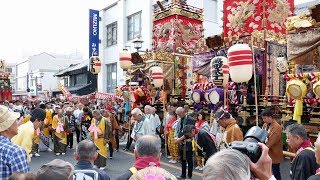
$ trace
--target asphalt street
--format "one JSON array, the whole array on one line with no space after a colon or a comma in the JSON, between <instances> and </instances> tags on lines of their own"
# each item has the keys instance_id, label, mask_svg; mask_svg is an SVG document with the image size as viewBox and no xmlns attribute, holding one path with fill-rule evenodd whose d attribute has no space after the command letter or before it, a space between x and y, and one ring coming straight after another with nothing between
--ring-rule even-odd
<instances>
[{"instance_id":1,"label":"asphalt street","mask_svg":"<svg viewBox=\"0 0 320 180\"><path fill-rule=\"evenodd\" d=\"M113 159L108 159L107 166L106 170L112 180L120 175L131 167L132 167L134 160L132 151L123 151L122 149L124 146L124 142L120 145L121 147L119 152L115 151L114 154ZM32 172L36 173L41 166L41 165L49 162L54 159L61 159L69 162L72 164L77 164L73 157L74 149L68 149L66 155L57 156L52 152L40 152L41 157L33 157L30 164ZM165 169L171 173L175 175L180 175L181 171L180 164L173 164L169 163L163 152L163 155L161 159L161 167ZM281 165L281 169L282 179L290 179L289 173L290 167L290 162L287 158ZM198 180L202 179L202 172L195 170L193 174L193 179ZM130 149L133 150L133 144ZM52 142L51 145L52 147Z\"/></svg>"}]
</instances>

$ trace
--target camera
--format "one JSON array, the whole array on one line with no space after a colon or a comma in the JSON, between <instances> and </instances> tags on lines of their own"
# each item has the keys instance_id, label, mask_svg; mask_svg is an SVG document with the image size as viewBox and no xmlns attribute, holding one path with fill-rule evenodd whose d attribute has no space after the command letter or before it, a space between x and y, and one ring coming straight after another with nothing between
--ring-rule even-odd
<instances>
[{"instance_id":1,"label":"camera","mask_svg":"<svg viewBox=\"0 0 320 180\"><path fill-rule=\"evenodd\" d=\"M236 141L232 142L230 147L231 149L235 149L239 151L248 156L253 163L256 163L259 159L262 153L262 150L258 143L258 142L263 143L265 143L268 133L266 130L264 130L257 126L253 126L255 127L250 128L246 134L243 141Z\"/></svg>"}]
</instances>

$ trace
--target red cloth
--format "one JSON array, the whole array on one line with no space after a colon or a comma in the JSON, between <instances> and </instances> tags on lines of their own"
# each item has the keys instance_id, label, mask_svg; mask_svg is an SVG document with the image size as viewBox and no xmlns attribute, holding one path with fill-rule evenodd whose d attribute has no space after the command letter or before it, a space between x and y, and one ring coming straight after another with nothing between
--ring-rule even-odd
<instances>
[{"instance_id":1,"label":"red cloth","mask_svg":"<svg viewBox=\"0 0 320 180\"><path fill-rule=\"evenodd\" d=\"M133 166L138 169L142 169L150 166L160 167L160 164L158 160L157 160L153 157L139 157L135 162Z\"/></svg>"},{"instance_id":2,"label":"red cloth","mask_svg":"<svg viewBox=\"0 0 320 180\"><path fill-rule=\"evenodd\" d=\"M107 105L106 108L106 110L110 111L112 113L116 112L115 111L111 106Z\"/></svg>"},{"instance_id":3,"label":"red cloth","mask_svg":"<svg viewBox=\"0 0 320 180\"><path fill-rule=\"evenodd\" d=\"M206 120L198 120L197 122L196 120L195 126L197 130L199 130L201 126L205 121L206 123Z\"/></svg>"},{"instance_id":4,"label":"red cloth","mask_svg":"<svg viewBox=\"0 0 320 180\"><path fill-rule=\"evenodd\" d=\"M173 125L176 120L176 118L173 118L169 120L166 126L166 132L168 135Z\"/></svg>"},{"instance_id":5,"label":"red cloth","mask_svg":"<svg viewBox=\"0 0 320 180\"><path fill-rule=\"evenodd\" d=\"M300 146L300 147L296 153L297 156L300 152L309 147L312 147L312 145L309 138L308 140L307 138L307 140L303 142Z\"/></svg>"},{"instance_id":6,"label":"red cloth","mask_svg":"<svg viewBox=\"0 0 320 180\"><path fill-rule=\"evenodd\" d=\"M266 0L225 0L223 5L224 19L224 37L237 36L245 34L251 34L254 30L263 31L263 15L265 11L266 17L266 29L273 31L276 33L286 34L285 22L287 17L292 15L294 10L294 0L286 0L282 5L282 1ZM267 3L264 10L263 2L264 1ZM241 25L242 21L244 23L242 28ZM246 18L245 14L249 15ZM249 13L253 12L253 14Z\"/></svg>"}]
</instances>

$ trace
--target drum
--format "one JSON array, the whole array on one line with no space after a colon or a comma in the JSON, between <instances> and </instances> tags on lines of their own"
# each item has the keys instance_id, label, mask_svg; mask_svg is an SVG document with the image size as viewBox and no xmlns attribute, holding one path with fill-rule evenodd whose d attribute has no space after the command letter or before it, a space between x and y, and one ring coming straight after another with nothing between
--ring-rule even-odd
<instances>
[{"instance_id":1,"label":"drum","mask_svg":"<svg viewBox=\"0 0 320 180\"><path fill-rule=\"evenodd\" d=\"M313 90L314 94L318 97L316 98L320 98L320 81L319 81L313 85Z\"/></svg>"},{"instance_id":2,"label":"drum","mask_svg":"<svg viewBox=\"0 0 320 180\"><path fill-rule=\"evenodd\" d=\"M217 104L219 101L223 101L223 93L224 95L223 89L219 88L214 88L207 90L205 94L205 98L208 103Z\"/></svg>"},{"instance_id":3,"label":"drum","mask_svg":"<svg viewBox=\"0 0 320 180\"><path fill-rule=\"evenodd\" d=\"M292 79L294 80L290 80L287 84L287 86L286 91L289 96L295 99L302 99L307 93L307 86L300 80Z\"/></svg>"},{"instance_id":4,"label":"drum","mask_svg":"<svg viewBox=\"0 0 320 180\"><path fill-rule=\"evenodd\" d=\"M204 95L202 90L200 89L196 90L194 90L191 95L192 99L195 103L199 103L204 100Z\"/></svg>"}]
</instances>

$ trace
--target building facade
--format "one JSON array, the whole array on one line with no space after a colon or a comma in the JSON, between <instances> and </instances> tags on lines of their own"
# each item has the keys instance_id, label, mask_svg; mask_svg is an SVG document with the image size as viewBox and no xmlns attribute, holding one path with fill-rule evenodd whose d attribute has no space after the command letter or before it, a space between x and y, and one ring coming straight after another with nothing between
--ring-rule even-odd
<instances>
[{"instance_id":1,"label":"building facade","mask_svg":"<svg viewBox=\"0 0 320 180\"><path fill-rule=\"evenodd\" d=\"M152 50L152 38L153 16L153 10L158 7L156 0L110 0L106 6L101 11L100 16L102 20L100 24L100 34L101 44L99 53L102 60L102 68L98 78L98 92L104 92L113 93L117 86L125 84L125 72L120 67L118 62L119 60L119 52L125 48L132 52L136 52L132 42L138 37L144 41L142 45L141 51ZM204 19L203 23L204 29L204 36L206 37L222 33L222 13L223 5L222 0L188 0L187 3L192 6L204 9ZM171 3L171 0L163 0L161 4L165 5Z\"/></svg>"},{"instance_id":2,"label":"building facade","mask_svg":"<svg viewBox=\"0 0 320 180\"><path fill-rule=\"evenodd\" d=\"M15 74L15 90L13 94L16 96L28 96L26 95L34 96L43 94L43 91L49 91L52 89L56 89L58 85L58 80L53 75L58 72L58 71L67 67L71 64L76 64L83 60L81 55L77 53L68 55L50 54L46 52L31 56L26 60L16 64L15 69L16 73Z\"/></svg>"}]
</instances>

